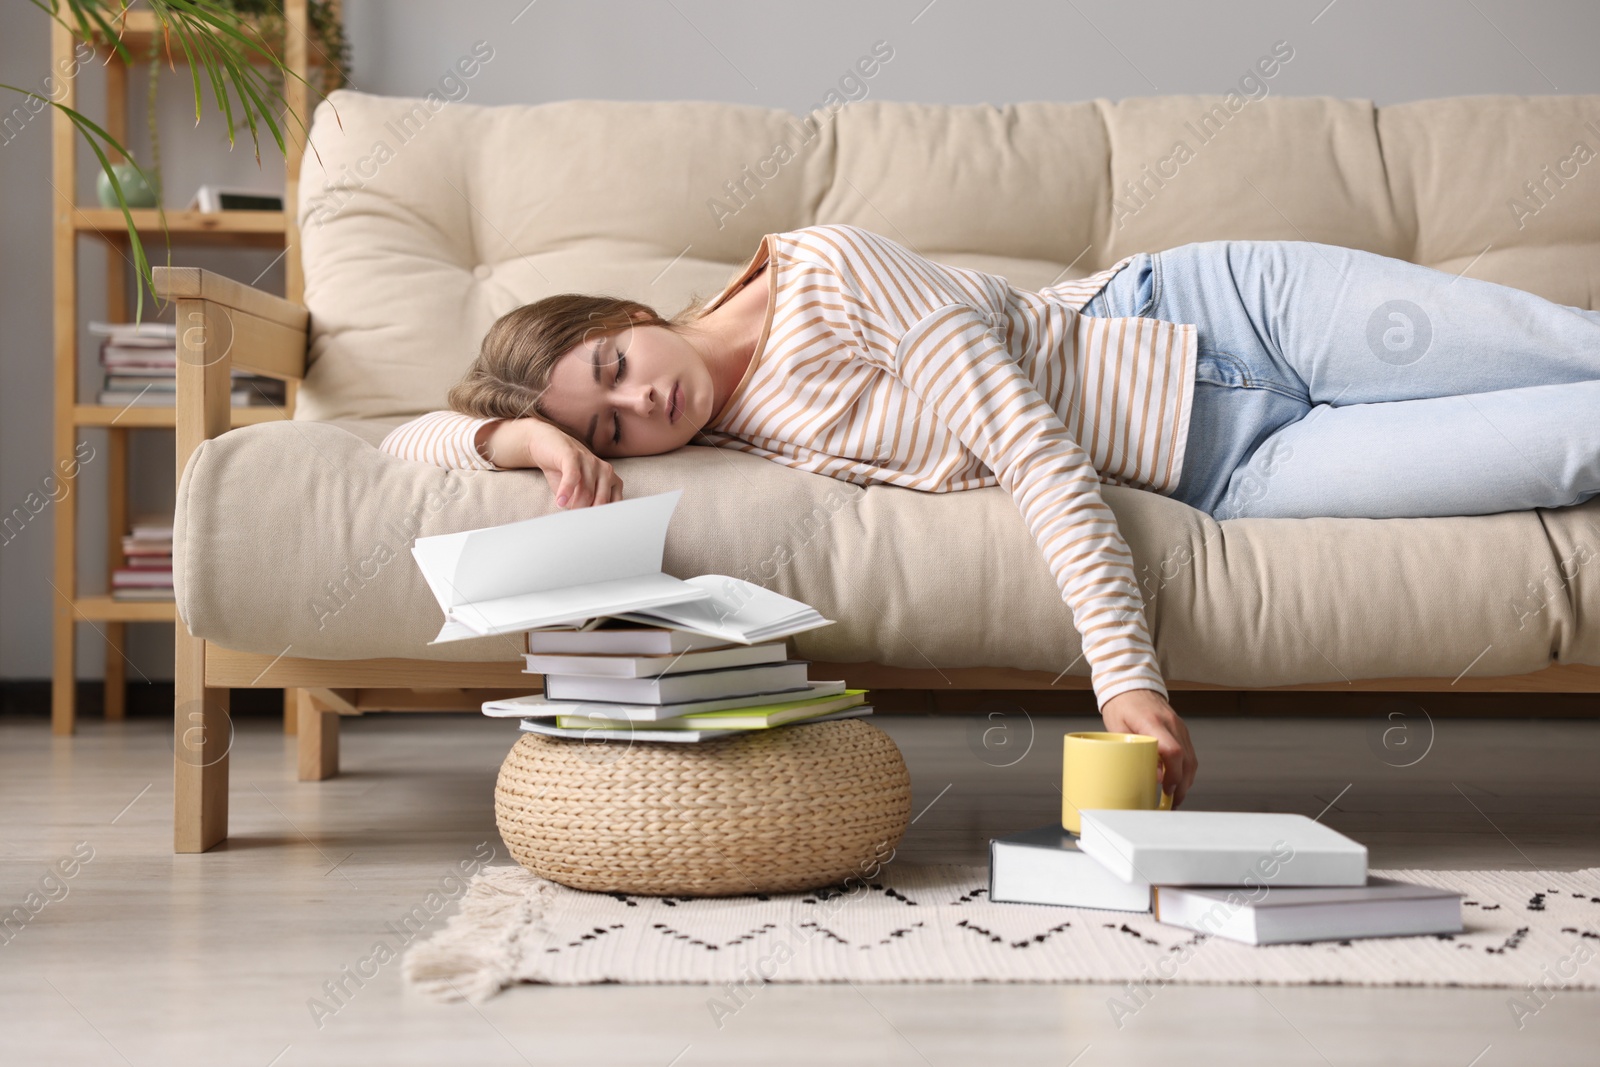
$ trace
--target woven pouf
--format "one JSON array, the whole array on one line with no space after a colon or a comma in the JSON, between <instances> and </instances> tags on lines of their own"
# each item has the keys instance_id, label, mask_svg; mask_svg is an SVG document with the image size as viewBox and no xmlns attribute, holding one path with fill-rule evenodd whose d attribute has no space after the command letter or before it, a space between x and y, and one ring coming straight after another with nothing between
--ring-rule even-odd
<instances>
[{"instance_id":1,"label":"woven pouf","mask_svg":"<svg viewBox=\"0 0 1600 1067\"><path fill-rule=\"evenodd\" d=\"M871 879L890 857L908 825L911 797L909 775L900 751L885 733L860 719L844 719L751 732L694 744L628 741L588 742L524 732L500 769L495 793L497 825L512 856L532 873L576 889L647 895L717 896L801 890Z\"/></svg>"}]
</instances>

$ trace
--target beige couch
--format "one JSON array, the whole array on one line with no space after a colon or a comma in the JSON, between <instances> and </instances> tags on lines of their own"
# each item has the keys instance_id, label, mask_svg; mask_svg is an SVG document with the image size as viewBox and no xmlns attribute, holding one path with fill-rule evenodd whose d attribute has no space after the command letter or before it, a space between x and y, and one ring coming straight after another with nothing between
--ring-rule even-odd
<instances>
[{"instance_id":1,"label":"beige couch","mask_svg":"<svg viewBox=\"0 0 1600 1067\"><path fill-rule=\"evenodd\" d=\"M542 515L555 509L542 474L451 472L390 457L373 447L391 426L440 404L493 319L517 305L560 291L603 291L642 299L666 313L723 284L764 234L822 222L855 222L947 263L993 271L1031 289L1101 269L1128 253L1215 238L1309 239L1368 249L1593 308L1600 285L1600 176L1572 172L1575 141L1600 147L1600 97L1470 97L1389 106L1327 98L1169 97L1002 107L853 103L812 131L786 111L724 104L575 101L517 107L442 106L342 91L317 110L299 189L309 325L304 311L202 272L174 271L163 284L208 326L183 340L175 578L181 618L178 660L177 848L200 851L226 835L226 685L302 686L302 776L323 777L334 768L337 714L379 707L472 706L478 688L531 688L510 637L428 647L441 616L406 548L413 537ZM1148 618L1170 686L1600 691L1600 567L1594 567L1600 501L1571 509L1457 518L1218 521L1164 496L1107 486L1144 584ZM880 688L1086 686L1086 668L1069 612L1009 496L1000 488L937 496L889 486L859 488L741 454L691 446L668 456L618 461L630 497L682 488L664 563L671 574L740 574L812 604L838 623L790 640L822 675ZM303 380L295 421L226 430L225 379L230 363Z\"/></svg>"}]
</instances>

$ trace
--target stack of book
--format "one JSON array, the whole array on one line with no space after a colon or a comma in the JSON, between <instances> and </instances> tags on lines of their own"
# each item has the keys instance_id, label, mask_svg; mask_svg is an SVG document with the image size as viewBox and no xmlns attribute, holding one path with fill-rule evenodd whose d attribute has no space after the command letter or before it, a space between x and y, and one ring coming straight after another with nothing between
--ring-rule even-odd
<instances>
[{"instance_id":1,"label":"stack of book","mask_svg":"<svg viewBox=\"0 0 1600 1067\"><path fill-rule=\"evenodd\" d=\"M864 689L847 689L843 681L808 679L808 661L788 658L786 637L833 623L813 607L740 578L714 573L682 579L661 572L667 526L682 489L491 527L416 539L411 551L445 615L435 643L526 631L525 671L544 676L544 692L482 705L487 716L520 718L522 730L573 738L698 742L754 730L871 714Z\"/></svg>"},{"instance_id":2,"label":"stack of book","mask_svg":"<svg viewBox=\"0 0 1600 1067\"><path fill-rule=\"evenodd\" d=\"M808 680L808 661L788 658L786 640L747 641L739 630L710 633L692 628L684 619L645 624L646 613L629 613L591 621L593 627L547 628L528 633L527 672L544 675L544 693L483 704L485 715L520 717L523 731L593 740L700 742L761 729L871 714L863 689L847 689L843 680ZM727 576L701 576L736 583L772 600L799 603ZM807 620L801 628L823 624Z\"/></svg>"},{"instance_id":3,"label":"stack of book","mask_svg":"<svg viewBox=\"0 0 1600 1067\"><path fill-rule=\"evenodd\" d=\"M119 407L174 406L176 391L177 339L175 324L157 322L129 323L90 322L89 333L103 338L100 355L104 378L97 400L98 404ZM231 404L236 407L273 405L282 406L285 394L283 382L240 371L233 371Z\"/></svg>"},{"instance_id":4,"label":"stack of book","mask_svg":"<svg viewBox=\"0 0 1600 1067\"><path fill-rule=\"evenodd\" d=\"M1156 920L1210 935L1257 945L1371 937L1447 934L1462 930L1459 892L1368 876L1366 847L1302 814L1242 812L1084 810L1080 837L1056 825L990 840L990 896L992 901L1058 905L1151 913Z\"/></svg>"},{"instance_id":5,"label":"stack of book","mask_svg":"<svg viewBox=\"0 0 1600 1067\"><path fill-rule=\"evenodd\" d=\"M170 520L142 519L133 523L129 533L121 538L125 564L112 572L112 597L116 600L173 600L172 540L173 528Z\"/></svg>"}]
</instances>

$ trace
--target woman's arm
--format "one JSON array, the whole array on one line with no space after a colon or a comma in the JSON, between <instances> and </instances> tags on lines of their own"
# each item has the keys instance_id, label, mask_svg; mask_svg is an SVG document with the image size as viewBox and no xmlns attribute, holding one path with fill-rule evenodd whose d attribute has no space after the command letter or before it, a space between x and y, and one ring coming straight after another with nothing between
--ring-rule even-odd
<instances>
[{"instance_id":1,"label":"woman's arm","mask_svg":"<svg viewBox=\"0 0 1600 1067\"><path fill-rule=\"evenodd\" d=\"M509 465L491 460L485 446L496 427L505 425L506 420L479 418L444 410L428 413L401 425L387 435L379 445L382 450L399 457L453 469L502 469Z\"/></svg>"},{"instance_id":2,"label":"woman's arm","mask_svg":"<svg viewBox=\"0 0 1600 1067\"><path fill-rule=\"evenodd\" d=\"M1074 440L1055 411L1012 358L995 323L971 304L951 303L920 319L901 339L894 352L894 372L995 475L1012 496L1045 557L1082 638L1083 655L1090 665L1093 690L1109 727L1157 735L1165 768L1164 783L1180 802L1194 774L1195 759L1187 731L1166 701L1167 692L1147 629L1130 551L1100 493L1100 482L1085 450Z\"/></svg>"},{"instance_id":3,"label":"woman's arm","mask_svg":"<svg viewBox=\"0 0 1600 1067\"><path fill-rule=\"evenodd\" d=\"M1146 688L1167 694L1147 632L1130 552L1101 493L1099 478L1084 449L1071 437L1059 416L1017 365L983 312L966 304L948 304L920 320L903 336L894 355L900 379L939 415L944 424L986 464L1013 497L1072 611L1099 704L1128 689Z\"/></svg>"},{"instance_id":4,"label":"woman's arm","mask_svg":"<svg viewBox=\"0 0 1600 1067\"><path fill-rule=\"evenodd\" d=\"M385 437L380 447L393 455L454 469L505 470L523 468L540 468L556 497L556 506L576 508L611 502L623 498L623 484L610 463L597 457L558 426L535 417L512 419L477 418L450 411L435 411L403 424Z\"/></svg>"}]
</instances>

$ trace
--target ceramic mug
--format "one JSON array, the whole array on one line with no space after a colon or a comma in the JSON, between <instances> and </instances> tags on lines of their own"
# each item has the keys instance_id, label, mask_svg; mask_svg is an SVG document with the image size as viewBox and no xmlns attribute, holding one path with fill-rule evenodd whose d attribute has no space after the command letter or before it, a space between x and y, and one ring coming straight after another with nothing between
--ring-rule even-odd
<instances>
[{"instance_id":1,"label":"ceramic mug","mask_svg":"<svg viewBox=\"0 0 1600 1067\"><path fill-rule=\"evenodd\" d=\"M1161 790L1157 742L1154 737L1136 734L1107 732L1076 732L1064 736L1062 826L1074 834L1081 833L1080 811L1086 809L1171 810L1172 795Z\"/></svg>"}]
</instances>

